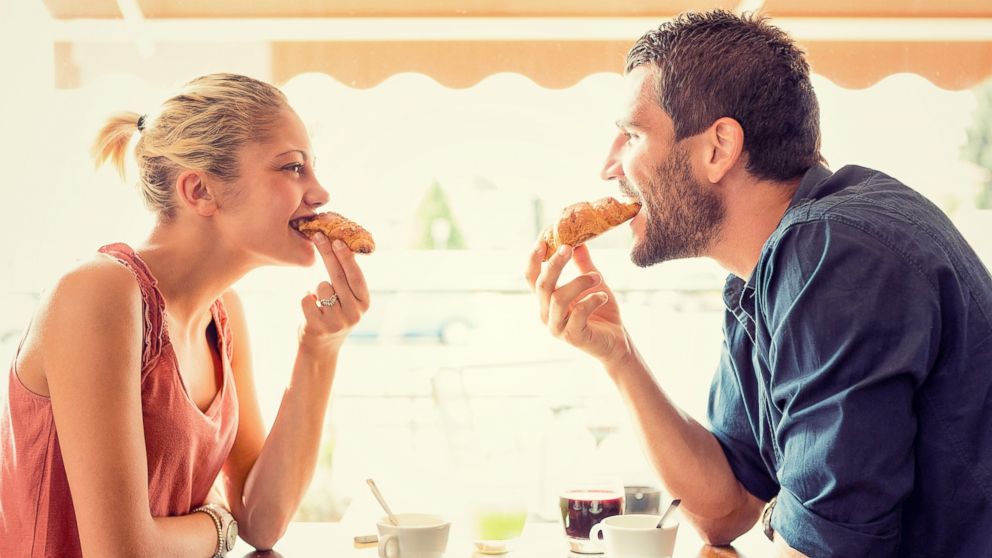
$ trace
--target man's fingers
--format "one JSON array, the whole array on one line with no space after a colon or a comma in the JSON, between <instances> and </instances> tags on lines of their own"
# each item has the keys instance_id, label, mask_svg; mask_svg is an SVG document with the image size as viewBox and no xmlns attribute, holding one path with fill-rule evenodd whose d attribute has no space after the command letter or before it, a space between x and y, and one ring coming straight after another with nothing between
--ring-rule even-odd
<instances>
[{"instance_id":1,"label":"man's fingers","mask_svg":"<svg viewBox=\"0 0 992 558\"><path fill-rule=\"evenodd\" d=\"M570 314L574 311L574 306L584 293L600 284L601 278L598 273L582 274L558 289L552 294L548 310L548 324L553 334L558 335L565 329Z\"/></svg>"},{"instance_id":2,"label":"man's fingers","mask_svg":"<svg viewBox=\"0 0 992 558\"><path fill-rule=\"evenodd\" d=\"M566 324L562 331L562 336L569 342L574 344L585 339L588 334L587 328L590 318L595 311L607 303L609 297L606 293L600 292L596 292L586 296L574 305Z\"/></svg>"},{"instance_id":3,"label":"man's fingers","mask_svg":"<svg viewBox=\"0 0 992 558\"><path fill-rule=\"evenodd\" d=\"M542 268L543 258L547 248L547 244L543 239L539 239L530 255L524 275L526 281L532 292L536 290L536 282Z\"/></svg>"},{"instance_id":4,"label":"man's fingers","mask_svg":"<svg viewBox=\"0 0 992 558\"><path fill-rule=\"evenodd\" d=\"M580 272L585 273L598 271L591 258L589 250L585 244L582 244L574 248L573 255L573 259Z\"/></svg>"},{"instance_id":5,"label":"man's fingers","mask_svg":"<svg viewBox=\"0 0 992 558\"><path fill-rule=\"evenodd\" d=\"M571 247L567 246L562 246L550 259L547 265L543 268L536 281L535 291L539 299L541 321L548 324L548 311L550 303L550 299L555 290L563 268L568 261L571 255Z\"/></svg>"}]
</instances>

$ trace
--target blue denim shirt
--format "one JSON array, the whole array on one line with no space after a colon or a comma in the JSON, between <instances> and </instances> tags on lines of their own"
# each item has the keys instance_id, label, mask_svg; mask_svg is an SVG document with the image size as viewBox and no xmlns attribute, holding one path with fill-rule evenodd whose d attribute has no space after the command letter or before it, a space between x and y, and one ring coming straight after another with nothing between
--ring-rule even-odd
<instances>
[{"instance_id":1,"label":"blue denim shirt","mask_svg":"<svg viewBox=\"0 0 992 558\"><path fill-rule=\"evenodd\" d=\"M765 501L778 497L771 525L792 547L812 557L992 556L992 282L988 270L939 208L893 178L870 169L847 165L834 174L819 165L806 173L784 217L763 248L756 267L747 283L732 275L725 285L725 345L709 398L709 422L737 478L748 491Z\"/></svg>"}]
</instances>

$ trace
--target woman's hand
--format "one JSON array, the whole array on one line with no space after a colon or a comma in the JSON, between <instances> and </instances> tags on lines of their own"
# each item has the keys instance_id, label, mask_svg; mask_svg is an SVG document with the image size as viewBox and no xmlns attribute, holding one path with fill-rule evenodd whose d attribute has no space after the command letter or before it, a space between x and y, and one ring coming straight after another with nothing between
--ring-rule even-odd
<instances>
[{"instance_id":1,"label":"woman's hand","mask_svg":"<svg viewBox=\"0 0 992 558\"><path fill-rule=\"evenodd\" d=\"M607 364L611 361L625 358L632 350L621 321L618 304L615 297L592 262L585 244L577 247L563 246L550 258L546 266L542 266L542 259L547 246L540 240L529 260L525 275L527 282L538 297L541 319L553 336L560 338ZM558 285L562 270L570 259L574 259L580 273L578 277L562 285Z\"/></svg>"},{"instance_id":2,"label":"woman's hand","mask_svg":"<svg viewBox=\"0 0 992 558\"><path fill-rule=\"evenodd\" d=\"M330 280L322 282L318 285L316 293L308 293L300 303L306 320L300 331L300 348L316 352L336 351L341 345L351 329L369 308L370 300L368 288L363 274L356 262L354 255L342 241L337 240L332 243L320 232L314 235L314 242L328 272Z\"/></svg>"}]
</instances>

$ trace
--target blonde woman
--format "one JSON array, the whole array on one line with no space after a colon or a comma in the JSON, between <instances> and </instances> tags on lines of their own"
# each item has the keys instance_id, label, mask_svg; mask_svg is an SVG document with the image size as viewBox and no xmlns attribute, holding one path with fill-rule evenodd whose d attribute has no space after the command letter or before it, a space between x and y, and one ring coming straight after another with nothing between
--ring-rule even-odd
<instances>
[{"instance_id":1,"label":"blonde woman","mask_svg":"<svg viewBox=\"0 0 992 558\"><path fill-rule=\"evenodd\" d=\"M11 365L7 398L0 410L0 557L224 556L238 534L257 549L271 548L284 532L311 479L339 351L346 336L369 306L369 290L350 250L319 235L312 242L289 226L292 219L313 214L329 197L313 174L313 154L304 125L278 89L256 80L228 73L198 77L150 117L124 112L108 120L93 149L98 163L111 160L122 173L129 140L139 133L135 150L142 194L158 218L146 242L132 248L120 243L104 246L93 259L66 273L43 301ZM314 245L330 276L299 302L304 319L294 366L271 432L265 433L256 397L245 314L231 285L253 268L274 264L309 266L316 261ZM224 497L210 490L219 475Z\"/></svg>"}]
</instances>

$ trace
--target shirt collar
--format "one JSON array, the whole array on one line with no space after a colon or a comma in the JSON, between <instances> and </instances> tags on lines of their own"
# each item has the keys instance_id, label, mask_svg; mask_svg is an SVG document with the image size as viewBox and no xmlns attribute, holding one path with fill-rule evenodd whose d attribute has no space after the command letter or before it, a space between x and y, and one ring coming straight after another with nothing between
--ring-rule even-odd
<instances>
[{"instance_id":1,"label":"shirt collar","mask_svg":"<svg viewBox=\"0 0 992 558\"><path fill-rule=\"evenodd\" d=\"M789 209L796 207L806 200L817 198L817 187L825 180L833 174L828 168L821 164L817 164L806 171L790 202Z\"/></svg>"},{"instance_id":2,"label":"shirt collar","mask_svg":"<svg viewBox=\"0 0 992 558\"><path fill-rule=\"evenodd\" d=\"M733 274L729 275L725 284L723 295L724 303L728 310L746 327L752 323L754 313L755 273L752 273L747 282ZM789 204L789 211L807 200L817 198L817 188L821 183L832 175L831 171L822 164L816 164L805 172Z\"/></svg>"}]
</instances>

